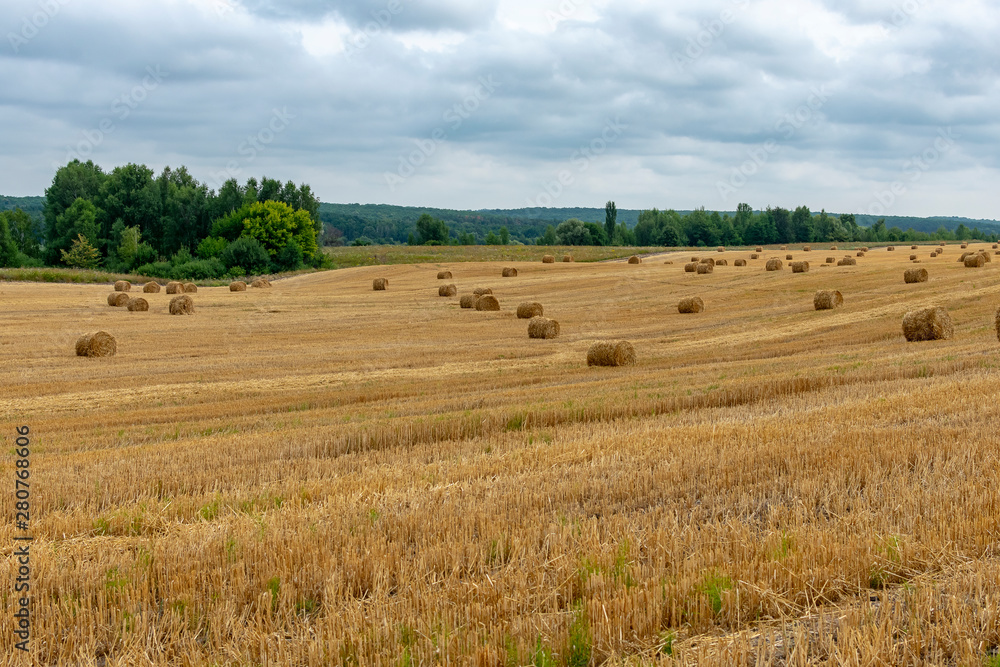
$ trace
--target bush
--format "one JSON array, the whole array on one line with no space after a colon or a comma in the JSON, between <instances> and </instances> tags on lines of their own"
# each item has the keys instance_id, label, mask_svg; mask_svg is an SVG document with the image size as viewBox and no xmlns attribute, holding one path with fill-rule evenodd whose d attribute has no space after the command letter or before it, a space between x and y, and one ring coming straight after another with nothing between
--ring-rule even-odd
<instances>
[{"instance_id":1,"label":"bush","mask_svg":"<svg viewBox=\"0 0 1000 667\"><path fill-rule=\"evenodd\" d=\"M148 243L144 242L137 245L135 253L131 259L131 265L135 267L153 263L158 261L158 255L155 249Z\"/></svg>"},{"instance_id":2,"label":"bush","mask_svg":"<svg viewBox=\"0 0 1000 667\"><path fill-rule=\"evenodd\" d=\"M302 267L303 263L303 253L301 247L293 238L278 253L275 258L275 264L278 269L284 271L295 271Z\"/></svg>"},{"instance_id":3,"label":"bush","mask_svg":"<svg viewBox=\"0 0 1000 667\"><path fill-rule=\"evenodd\" d=\"M175 253L171 259L171 264L175 266L179 266L187 263L193 260L193 257L190 252L186 247L183 247Z\"/></svg>"},{"instance_id":4,"label":"bush","mask_svg":"<svg viewBox=\"0 0 1000 667\"><path fill-rule=\"evenodd\" d=\"M324 270L329 269L333 269L335 265L332 256L322 251L318 251L314 256L311 262L311 266L316 269Z\"/></svg>"},{"instance_id":5,"label":"bush","mask_svg":"<svg viewBox=\"0 0 1000 667\"><path fill-rule=\"evenodd\" d=\"M230 267L226 274L227 277L234 278L241 277L247 275L247 273L242 267L238 266L233 266L235 267Z\"/></svg>"},{"instance_id":6,"label":"bush","mask_svg":"<svg viewBox=\"0 0 1000 667\"><path fill-rule=\"evenodd\" d=\"M270 266L270 257L259 241L245 237L241 237L227 246L220 256L222 263L230 270L234 267L241 267L252 273L260 273L267 272ZM238 275L245 275L244 272Z\"/></svg>"},{"instance_id":7,"label":"bush","mask_svg":"<svg viewBox=\"0 0 1000 667\"><path fill-rule=\"evenodd\" d=\"M164 278L173 278L173 273L174 267L168 262L154 262L145 264L136 268L134 272L140 276Z\"/></svg>"},{"instance_id":8,"label":"bush","mask_svg":"<svg viewBox=\"0 0 1000 667\"><path fill-rule=\"evenodd\" d=\"M176 279L203 280L221 278L226 273L226 269L221 260L217 258L193 260L174 268L172 277Z\"/></svg>"},{"instance_id":9,"label":"bush","mask_svg":"<svg viewBox=\"0 0 1000 667\"><path fill-rule=\"evenodd\" d=\"M223 238L209 236L203 239L199 244L196 250L196 255L202 259L209 259L219 257L227 247L229 242Z\"/></svg>"}]
</instances>

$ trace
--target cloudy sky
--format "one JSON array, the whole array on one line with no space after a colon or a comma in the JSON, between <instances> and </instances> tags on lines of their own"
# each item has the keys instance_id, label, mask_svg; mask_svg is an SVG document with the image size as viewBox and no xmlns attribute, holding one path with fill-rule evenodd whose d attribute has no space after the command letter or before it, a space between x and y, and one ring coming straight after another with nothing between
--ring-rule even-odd
<instances>
[{"instance_id":1,"label":"cloudy sky","mask_svg":"<svg viewBox=\"0 0 1000 667\"><path fill-rule=\"evenodd\" d=\"M655 2L634 0L175 0L4 0L0 9L0 121L0 194L41 195L58 166L77 156L109 167L137 161L155 168L184 165L213 188L229 177L267 176L310 183L323 201L419 205L453 208L511 208L527 206L599 206L613 198L621 208L733 209L743 200L755 207L808 205L814 210L1000 218L1000 82L1000 6L988 0L678 0Z\"/></svg>"}]
</instances>

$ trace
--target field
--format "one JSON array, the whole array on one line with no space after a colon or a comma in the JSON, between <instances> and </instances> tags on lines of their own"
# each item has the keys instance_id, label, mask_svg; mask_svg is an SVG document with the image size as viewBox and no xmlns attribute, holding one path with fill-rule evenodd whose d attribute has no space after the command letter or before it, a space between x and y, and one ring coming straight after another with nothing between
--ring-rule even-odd
<instances>
[{"instance_id":1,"label":"field","mask_svg":"<svg viewBox=\"0 0 1000 667\"><path fill-rule=\"evenodd\" d=\"M352 268L285 279L266 290L199 289L192 316L168 316L166 293L149 295L150 313L107 307L108 285L0 283L0 411L4 416L0 512L14 518L15 427L31 428L31 660L14 649L15 525L2 524L0 664L5 665L773 665L998 665L1000 641L1000 433L995 415L1000 379L994 316L1000 303L1000 262L965 269L955 244L932 260L929 246L913 251L931 274L927 283L903 284L911 250L875 248L855 266L821 266L827 245L787 251L812 263L809 273L764 272L764 259L786 253L772 249L744 268L731 265L749 251L670 253L641 263L438 262ZM907 344L900 325L906 311L933 304L948 309L956 328L951 340ZM632 341L639 363L619 369L586 366L589 345L610 338ZM554 340L529 340L514 311L521 301L539 301L563 332ZM478 313L436 293L443 282L454 282L462 295L479 286L492 288L504 310ZM101 329L118 338L115 358L74 357L77 336ZM708 276L683 272L691 254L729 260ZM840 289L846 303L834 311L812 309L817 289ZM696 294L706 302L703 314L679 315L677 301ZM388 291L371 291L376 277L389 278ZM507 264L519 268L518 278L499 277ZM455 273L451 281L435 280L441 268Z\"/></svg>"},{"instance_id":2,"label":"field","mask_svg":"<svg viewBox=\"0 0 1000 667\"><path fill-rule=\"evenodd\" d=\"M323 249L332 259L336 268L352 268L366 266L446 262L510 262L539 261L544 254L552 254L560 261L565 254L571 254L576 262L590 262L626 258L634 254L645 254L663 249L649 248L583 246L579 247L541 247L528 245L488 246L483 245L465 246L414 246L396 245L392 246L356 246L331 247Z\"/></svg>"}]
</instances>

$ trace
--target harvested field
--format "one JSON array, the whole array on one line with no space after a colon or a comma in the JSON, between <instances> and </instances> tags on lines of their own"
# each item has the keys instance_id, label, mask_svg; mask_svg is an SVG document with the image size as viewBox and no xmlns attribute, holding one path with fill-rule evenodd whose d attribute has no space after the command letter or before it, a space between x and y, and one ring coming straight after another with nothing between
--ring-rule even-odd
<instances>
[{"instance_id":1,"label":"harvested field","mask_svg":"<svg viewBox=\"0 0 1000 667\"><path fill-rule=\"evenodd\" d=\"M723 270L697 279L654 260L635 268L621 261L540 267L537 259L499 289L508 312L476 315L435 294L434 268L390 265L302 275L241 296L223 287L200 287L195 317L169 317L164 295L153 295L148 316L105 306L109 285L4 283L5 322L0 334L0 406L8 422L2 472L13 479L13 424L31 428L33 655L15 663L12 594L2 601L0 664L193 664L397 665L532 664L541 651L562 666L588 648L590 664L835 664L839 655L860 664L983 665L1000 641L996 596L1000 586L1000 437L989 409L999 391L996 318L1000 295L996 262L972 272L953 260L933 265L934 281L905 286L908 252L877 253L855 267L805 273ZM907 344L900 324L906 312L944 304L954 324L951 338ZM562 326L558 338L532 341L512 305L540 301ZM593 343L620 339L635 346L636 365L588 368L586 357ZM116 337L115 357L78 358L73 347L81 334L101 330ZM504 259L461 266L461 290L497 281ZM816 311L809 300L817 291L836 289L848 298L835 310ZM673 305L695 292L710 305L697 316L679 316ZM13 484L0 497L0 511L14 517ZM0 577L14 582L17 564L0 558ZM15 528L8 520L0 531L11 555ZM375 277L391 279L392 290L372 295Z\"/></svg>"}]
</instances>

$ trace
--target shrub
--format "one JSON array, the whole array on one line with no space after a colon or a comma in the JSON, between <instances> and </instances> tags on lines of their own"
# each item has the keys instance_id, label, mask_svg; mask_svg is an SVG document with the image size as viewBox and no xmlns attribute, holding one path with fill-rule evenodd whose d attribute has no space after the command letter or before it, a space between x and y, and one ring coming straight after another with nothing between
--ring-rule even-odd
<instances>
[{"instance_id":1,"label":"shrub","mask_svg":"<svg viewBox=\"0 0 1000 667\"><path fill-rule=\"evenodd\" d=\"M143 242L138 245L134 254L131 260L131 266L136 267L157 262L158 258L158 255L156 251L149 243Z\"/></svg>"},{"instance_id":2,"label":"shrub","mask_svg":"<svg viewBox=\"0 0 1000 667\"><path fill-rule=\"evenodd\" d=\"M233 278L243 276L248 273L240 266L234 266L230 267L226 273L226 276Z\"/></svg>"},{"instance_id":3,"label":"shrub","mask_svg":"<svg viewBox=\"0 0 1000 667\"><path fill-rule=\"evenodd\" d=\"M169 278L173 278L173 266L168 262L152 262L139 267L134 271L139 275L151 277Z\"/></svg>"},{"instance_id":4,"label":"shrub","mask_svg":"<svg viewBox=\"0 0 1000 667\"><path fill-rule=\"evenodd\" d=\"M296 239L291 239L284 247L280 249L275 258L275 264L278 269L284 271L295 271L302 267L304 258L302 250Z\"/></svg>"},{"instance_id":5,"label":"shrub","mask_svg":"<svg viewBox=\"0 0 1000 667\"><path fill-rule=\"evenodd\" d=\"M196 255L202 259L209 259L219 257L227 247L229 243L226 239L218 237L212 237L210 236L203 239L199 244L196 250Z\"/></svg>"},{"instance_id":6,"label":"shrub","mask_svg":"<svg viewBox=\"0 0 1000 667\"><path fill-rule=\"evenodd\" d=\"M245 237L241 237L227 246L220 256L222 263L230 270L234 267L240 267L252 273L262 273L267 272L270 266L270 257L259 241ZM245 275L244 271L237 275Z\"/></svg>"},{"instance_id":7,"label":"shrub","mask_svg":"<svg viewBox=\"0 0 1000 667\"><path fill-rule=\"evenodd\" d=\"M218 258L205 259L193 260L174 268L172 277L177 279L198 280L215 279L220 278L226 273L226 268Z\"/></svg>"}]
</instances>

